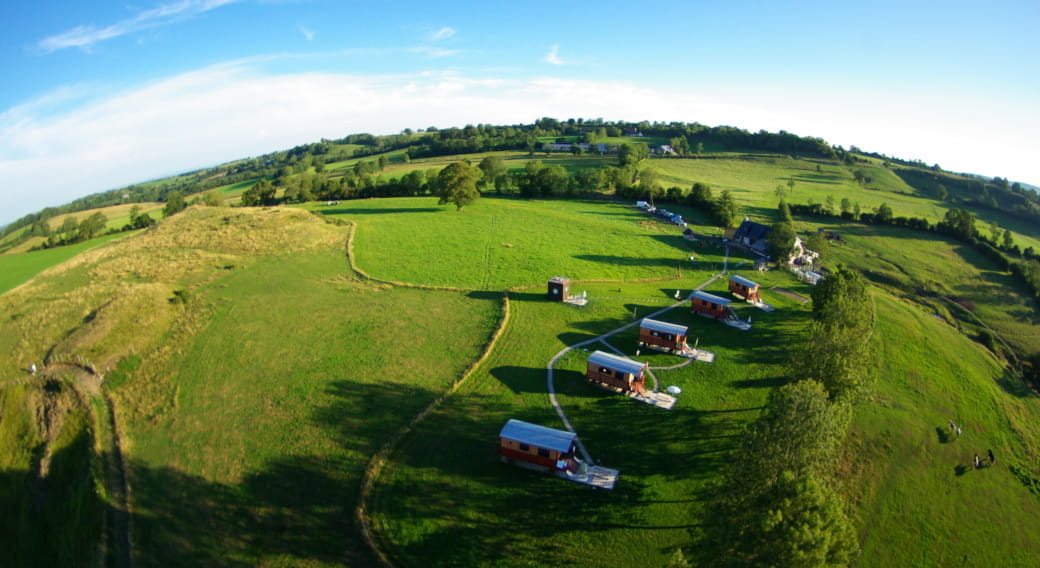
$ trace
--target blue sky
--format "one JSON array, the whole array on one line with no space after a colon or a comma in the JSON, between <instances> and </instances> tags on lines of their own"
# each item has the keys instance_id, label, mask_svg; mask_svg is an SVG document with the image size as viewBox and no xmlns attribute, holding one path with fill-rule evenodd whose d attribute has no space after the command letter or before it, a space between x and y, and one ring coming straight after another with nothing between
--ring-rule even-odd
<instances>
[{"instance_id":1,"label":"blue sky","mask_svg":"<svg viewBox=\"0 0 1040 568\"><path fill-rule=\"evenodd\" d=\"M743 1L506 3L502 8L485 2L338 2L330 0L135 0L134 4L42 0L0 4L0 223L91 193L354 132L391 133L413 128L532 122L539 117L682 121L792 132L964 171L1040 185L1040 110L1040 4L1033 2L777 2Z\"/></svg>"}]
</instances>

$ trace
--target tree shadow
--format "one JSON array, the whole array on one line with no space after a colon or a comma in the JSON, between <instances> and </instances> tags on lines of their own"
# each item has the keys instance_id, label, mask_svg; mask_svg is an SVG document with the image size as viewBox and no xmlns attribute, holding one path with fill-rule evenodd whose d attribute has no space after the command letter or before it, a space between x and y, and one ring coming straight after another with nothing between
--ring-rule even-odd
<instances>
[{"instance_id":1,"label":"tree shadow","mask_svg":"<svg viewBox=\"0 0 1040 568\"><path fill-rule=\"evenodd\" d=\"M414 208L330 208L316 210L316 212L326 215L341 215L345 216L356 215L368 215L401 214L429 213L434 212L445 211L448 209L433 207L418 207Z\"/></svg>"},{"instance_id":2,"label":"tree shadow","mask_svg":"<svg viewBox=\"0 0 1040 568\"><path fill-rule=\"evenodd\" d=\"M774 377L770 377L732 381L728 384L735 388L777 388L787 384L792 381L789 377L779 376Z\"/></svg>"},{"instance_id":3,"label":"tree shadow","mask_svg":"<svg viewBox=\"0 0 1040 568\"><path fill-rule=\"evenodd\" d=\"M499 366L490 370L490 374L515 394L526 393L547 393L547 370L543 368L536 368L513 366ZM563 372L556 370L554 375L558 376Z\"/></svg>"},{"instance_id":4,"label":"tree shadow","mask_svg":"<svg viewBox=\"0 0 1040 568\"><path fill-rule=\"evenodd\" d=\"M996 379L997 384L1007 393L1020 398L1036 398L1037 394L1026 381L1023 377L1019 375L1009 368L1005 368L1001 376Z\"/></svg>"},{"instance_id":5,"label":"tree shadow","mask_svg":"<svg viewBox=\"0 0 1040 568\"><path fill-rule=\"evenodd\" d=\"M601 255L583 254L581 255L574 255L573 258L586 261L619 266L652 267L675 268L677 264L682 263L682 259L674 258L659 258L635 257L612 255Z\"/></svg>"}]
</instances>

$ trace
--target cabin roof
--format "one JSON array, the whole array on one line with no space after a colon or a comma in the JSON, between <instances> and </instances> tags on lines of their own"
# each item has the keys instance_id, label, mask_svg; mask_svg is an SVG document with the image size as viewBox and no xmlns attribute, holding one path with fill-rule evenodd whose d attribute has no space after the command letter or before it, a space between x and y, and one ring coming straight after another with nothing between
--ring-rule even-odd
<instances>
[{"instance_id":1,"label":"cabin roof","mask_svg":"<svg viewBox=\"0 0 1040 568\"><path fill-rule=\"evenodd\" d=\"M731 300L726 299L698 290L693 293L692 297L701 299L712 303L721 305L728 306Z\"/></svg>"},{"instance_id":2,"label":"cabin roof","mask_svg":"<svg viewBox=\"0 0 1040 568\"><path fill-rule=\"evenodd\" d=\"M687 335L688 327L677 324L655 320L648 318L644 318L641 322L640 327L666 333L670 333L678 335Z\"/></svg>"},{"instance_id":3,"label":"cabin roof","mask_svg":"<svg viewBox=\"0 0 1040 568\"><path fill-rule=\"evenodd\" d=\"M554 276L549 280L550 282L565 283L569 282L569 278L564 277L560 276Z\"/></svg>"},{"instance_id":4,"label":"cabin roof","mask_svg":"<svg viewBox=\"0 0 1040 568\"><path fill-rule=\"evenodd\" d=\"M736 239L746 238L757 241L764 239L770 230L769 226L761 224L745 219L738 228L734 235Z\"/></svg>"},{"instance_id":5,"label":"cabin roof","mask_svg":"<svg viewBox=\"0 0 1040 568\"><path fill-rule=\"evenodd\" d=\"M637 374L647 367L647 363L642 363L628 358L600 351L596 351L589 357L588 361L593 363L600 364L615 370L633 374Z\"/></svg>"},{"instance_id":6,"label":"cabin roof","mask_svg":"<svg viewBox=\"0 0 1040 568\"><path fill-rule=\"evenodd\" d=\"M538 447L563 452L569 452L576 437L576 433L551 428L510 418L500 431L500 438L505 438Z\"/></svg>"},{"instance_id":7,"label":"cabin roof","mask_svg":"<svg viewBox=\"0 0 1040 568\"><path fill-rule=\"evenodd\" d=\"M731 281L737 282L749 288L754 288L759 286L759 284L746 278L742 277L738 275L734 275L730 277Z\"/></svg>"}]
</instances>

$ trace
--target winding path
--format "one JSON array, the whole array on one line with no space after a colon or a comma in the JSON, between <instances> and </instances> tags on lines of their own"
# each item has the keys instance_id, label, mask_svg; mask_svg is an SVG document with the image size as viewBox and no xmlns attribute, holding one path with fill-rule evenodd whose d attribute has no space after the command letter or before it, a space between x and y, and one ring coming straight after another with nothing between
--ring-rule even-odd
<instances>
[{"instance_id":1,"label":"winding path","mask_svg":"<svg viewBox=\"0 0 1040 568\"><path fill-rule=\"evenodd\" d=\"M640 318L596 337L565 347L551 358L547 365L547 388L550 402L566 429L576 435L575 443L584 460L588 463L595 463L592 459L556 397L554 382L554 367L558 360L572 350L597 342L601 342L613 350L618 351L605 340L610 337L637 325L642 318ZM729 247L726 247L723 270L698 286L685 298L645 316L651 318L680 306L691 300L693 292L701 290L723 276L728 270ZM654 383L654 391L658 390L658 382L656 376L650 373ZM692 362L692 358L689 362L664 369L676 368Z\"/></svg>"}]
</instances>

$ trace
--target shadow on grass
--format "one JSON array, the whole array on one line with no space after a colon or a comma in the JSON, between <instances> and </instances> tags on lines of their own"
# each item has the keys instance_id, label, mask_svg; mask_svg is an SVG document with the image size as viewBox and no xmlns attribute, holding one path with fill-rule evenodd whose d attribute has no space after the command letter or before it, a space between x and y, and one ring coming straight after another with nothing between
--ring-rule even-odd
<instances>
[{"instance_id":1,"label":"shadow on grass","mask_svg":"<svg viewBox=\"0 0 1040 568\"><path fill-rule=\"evenodd\" d=\"M558 419L544 408L498 406L488 399L464 396L436 413L410 436L393 456L394 464L377 486L373 512L378 521L391 528L385 535L399 546L392 551L401 565L452 565L485 566L507 564L518 559L543 559L547 549L552 549L553 563L587 564L580 547L567 544L586 540L590 533L605 531L689 530L698 527L693 523L658 521L646 506L661 503L683 503L687 500L660 500L646 475L685 477L712 475L721 463L720 454L735 441L725 437L726 419L687 411L663 417L660 410L642 406L624 397L606 396L583 406L580 422L575 425L592 455L605 466L620 469L621 475L614 491L599 491L552 476L501 463L498 457L498 432L507 417L561 429Z\"/></svg>"},{"instance_id":2,"label":"shadow on grass","mask_svg":"<svg viewBox=\"0 0 1040 568\"><path fill-rule=\"evenodd\" d=\"M585 254L581 255L574 255L573 258L586 261L619 266L662 267L674 268L679 263L684 261L679 258L657 258L635 257L612 255L594 255Z\"/></svg>"},{"instance_id":3,"label":"shadow on grass","mask_svg":"<svg viewBox=\"0 0 1040 568\"><path fill-rule=\"evenodd\" d=\"M959 477L962 476L971 470L970 466L962 464L958 464L958 465L954 467L954 471L955 475Z\"/></svg>"},{"instance_id":4,"label":"shadow on grass","mask_svg":"<svg viewBox=\"0 0 1040 568\"><path fill-rule=\"evenodd\" d=\"M936 433L939 443L943 444L951 442L952 438L945 428L941 427L936 427Z\"/></svg>"},{"instance_id":5,"label":"shadow on grass","mask_svg":"<svg viewBox=\"0 0 1040 568\"><path fill-rule=\"evenodd\" d=\"M1007 393L1020 398L1036 398L1037 394L1022 377L1010 369L1005 369L1001 376L996 379L997 384Z\"/></svg>"},{"instance_id":6,"label":"shadow on grass","mask_svg":"<svg viewBox=\"0 0 1040 568\"><path fill-rule=\"evenodd\" d=\"M426 213L450 210L446 208L428 207L417 207L415 208L355 208L345 208L321 209L316 211L325 215L369 215L392 214Z\"/></svg>"},{"instance_id":7,"label":"shadow on grass","mask_svg":"<svg viewBox=\"0 0 1040 568\"><path fill-rule=\"evenodd\" d=\"M777 388L785 385L792 380L788 377L779 376L777 377L769 377L754 379L749 379L732 381L728 384L735 388Z\"/></svg>"}]
</instances>

